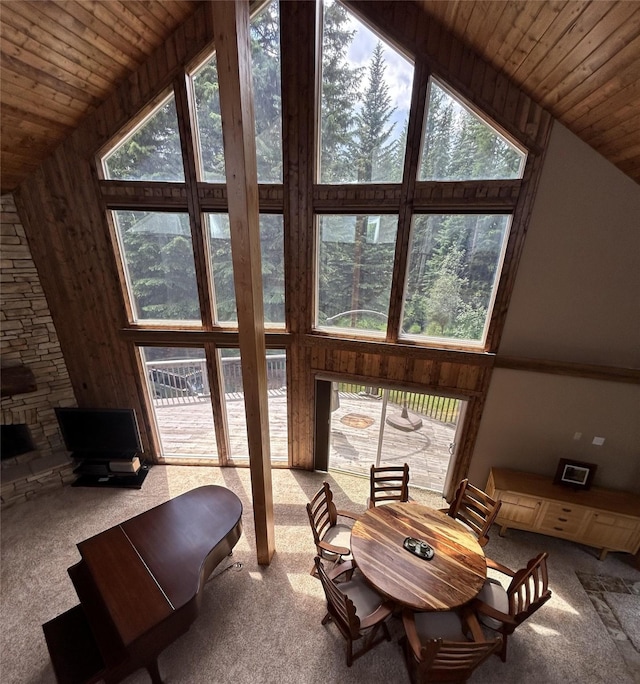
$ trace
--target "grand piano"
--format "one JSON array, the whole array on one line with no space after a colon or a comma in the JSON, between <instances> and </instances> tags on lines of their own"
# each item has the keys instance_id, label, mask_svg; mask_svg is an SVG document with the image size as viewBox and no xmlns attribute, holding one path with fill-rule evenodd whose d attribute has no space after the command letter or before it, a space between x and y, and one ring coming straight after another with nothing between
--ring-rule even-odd
<instances>
[{"instance_id":1,"label":"grand piano","mask_svg":"<svg viewBox=\"0 0 640 684\"><path fill-rule=\"evenodd\" d=\"M107 530L78 544L81 560L67 570L81 603L42 626L57 680L61 684L87 684L100 681L114 684L142 667L147 669L154 684L162 684L157 658L164 649L187 630L198 615L204 584L218 564L231 553L242 532L242 505L237 495L223 487L211 485L194 489Z\"/></svg>"}]
</instances>

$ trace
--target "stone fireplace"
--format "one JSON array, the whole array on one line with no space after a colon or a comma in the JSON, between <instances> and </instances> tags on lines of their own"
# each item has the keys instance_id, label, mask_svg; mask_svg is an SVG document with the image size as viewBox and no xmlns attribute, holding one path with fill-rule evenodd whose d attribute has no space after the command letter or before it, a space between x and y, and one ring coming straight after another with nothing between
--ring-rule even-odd
<instances>
[{"instance_id":1,"label":"stone fireplace","mask_svg":"<svg viewBox=\"0 0 640 684\"><path fill-rule=\"evenodd\" d=\"M0 443L1 445L0 458L4 460L28 453L35 450L35 445L31 437L31 433L29 427L24 423L13 423L15 424L2 423L0 426Z\"/></svg>"},{"instance_id":2,"label":"stone fireplace","mask_svg":"<svg viewBox=\"0 0 640 684\"><path fill-rule=\"evenodd\" d=\"M0 198L0 246L2 250L2 288L0 292L0 339L2 394L0 406L0 423L4 426L22 426L19 432L28 435L29 441L25 442L27 450L0 461L1 502L3 507L31 498L54 487L60 487L74 479L71 461L65 449L59 430L54 410L56 406L74 406L76 402L58 339L48 307L12 197L7 195ZM3 446L9 445L3 433Z\"/></svg>"},{"instance_id":3,"label":"stone fireplace","mask_svg":"<svg viewBox=\"0 0 640 684\"><path fill-rule=\"evenodd\" d=\"M44 406L41 410L37 408L25 409L2 410L0 419L3 428L18 426L28 433L31 448L23 450L19 453L9 456L4 452L8 441L3 433L3 451L0 469L2 507L30 498L44 491L64 484L73 480L72 464L59 438L47 433L55 426L57 432L57 423L53 410Z\"/></svg>"}]
</instances>

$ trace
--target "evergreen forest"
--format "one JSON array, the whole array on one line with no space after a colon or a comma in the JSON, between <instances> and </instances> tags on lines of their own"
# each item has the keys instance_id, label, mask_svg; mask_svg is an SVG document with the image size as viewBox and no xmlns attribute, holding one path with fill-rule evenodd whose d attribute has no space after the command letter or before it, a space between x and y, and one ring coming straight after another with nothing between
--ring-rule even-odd
<instances>
[{"instance_id":1,"label":"evergreen forest","mask_svg":"<svg viewBox=\"0 0 640 684\"><path fill-rule=\"evenodd\" d=\"M372 32L370 56L365 66L355 64L349 55L357 31L367 31L335 0L324 3L320 116L319 182L329 184L402 183L408 120L400 120L390 85L384 45ZM414 215L401 331L409 335L481 341L509 227L508 215L442 214ZM334 215L318 217L317 326L362 329L383 334L387 325L398 215ZM114 211L137 320L201 321L188 214L166 212ZM454 181L520 178L525 155L454 96L443 83L430 81L418 181ZM283 183L279 19L278 2L272 1L252 22L250 31L259 183ZM170 96L138 129L111 152L104 161L106 178L116 179L185 182L174 97ZM213 183L225 183L224 151L215 54L192 75L202 180ZM265 323L285 325L284 238L282 216L260 214ZM217 322L237 321L228 217L222 213L206 215Z\"/></svg>"}]
</instances>

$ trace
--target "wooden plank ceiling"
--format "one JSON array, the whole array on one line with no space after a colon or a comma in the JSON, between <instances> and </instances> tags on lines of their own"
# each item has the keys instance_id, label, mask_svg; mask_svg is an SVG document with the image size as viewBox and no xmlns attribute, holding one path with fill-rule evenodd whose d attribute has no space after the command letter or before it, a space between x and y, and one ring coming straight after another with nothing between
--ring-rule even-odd
<instances>
[{"instance_id":1,"label":"wooden plank ceiling","mask_svg":"<svg viewBox=\"0 0 640 684\"><path fill-rule=\"evenodd\" d=\"M124 0L1 0L0 7L0 117L2 192L11 191L41 163L98 104L107 99L118 83L145 61L201 3L188 0L137 1Z\"/></svg>"},{"instance_id":2,"label":"wooden plank ceiling","mask_svg":"<svg viewBox=\"0 0 640 684\"><path fill-rule=\"evenodd\" d=\"M640 184L640 3L636 0L608 1L510 1L494 0L469 2L465 0L441 1L419 0L424 11L440 20L460 39L506 75L573 132Z\"/></svg>"},{"instance_id":3,"label":"wooden plank ceiling","mask_svg":"<svg viewBox=\"0 0 640 684\"><path fill-rule=\"evenodd\" d=\"M514 81L561 122L640 184L640 3L635 0L509 0L445 0L415 0L426 14L442 22L457 36ZM140 64L194 11L201 1L187 0L3 0L0 4L0 165L2 193L13 191L98 103L106 99L120 81Z\"/></svg>"}]
</instances>

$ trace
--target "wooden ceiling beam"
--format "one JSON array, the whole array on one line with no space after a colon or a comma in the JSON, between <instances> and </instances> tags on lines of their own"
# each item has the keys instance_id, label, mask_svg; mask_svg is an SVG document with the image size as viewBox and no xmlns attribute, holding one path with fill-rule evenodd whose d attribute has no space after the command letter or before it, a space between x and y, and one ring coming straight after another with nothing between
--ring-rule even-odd
<instances>
[{"instance_id":1,"label":"wooden ceiling beam","mask_svg":"<svg viewBox=\"0 0 640 684\"><path fill-rule=\"evenodd\" d=\"M238 320L238 325L254 511L257 557L258 564L269 565L275 551L275 540L268 415L266 356L263 309L257 172L249 28L249 4L247 0L233 2L215 2L211 4L212 25L216 51L228 197L232 256Z\"/></svg>"}]
</instances>

